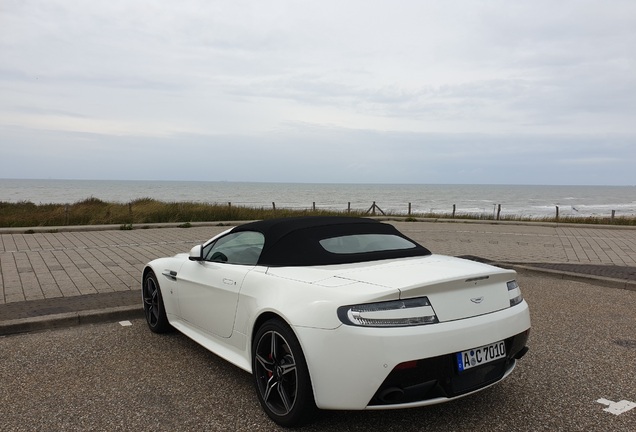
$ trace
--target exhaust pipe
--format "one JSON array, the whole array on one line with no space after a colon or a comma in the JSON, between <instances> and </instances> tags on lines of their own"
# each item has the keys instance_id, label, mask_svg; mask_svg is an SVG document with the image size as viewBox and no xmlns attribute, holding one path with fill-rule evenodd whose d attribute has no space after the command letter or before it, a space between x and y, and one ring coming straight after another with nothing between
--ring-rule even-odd
<instances>
[{"instance_id":1,"label":"exhaust pipe","mask_svg":"<svg viewBox=\"0 0 636 432\"><path fill-rule=\"evenodd\" d=\"M383 402L389 404L399 403L403 399L404 395L404 391L400 388L396 387L389 387L389 388L382 390L378 396L379 399Z\"/></svg>"},{"instance_id":2,"label":"exhaust pipe","mask_svg":"<svg viewBox=\"0 0 636 432\"><path fill-rule=\"evenodd\" d=\"M515 354L514 358L517 359L517 360L522 358L529 350L530 349L526 346L524 346L519 352Z\"/></svg>"}]
</instances>

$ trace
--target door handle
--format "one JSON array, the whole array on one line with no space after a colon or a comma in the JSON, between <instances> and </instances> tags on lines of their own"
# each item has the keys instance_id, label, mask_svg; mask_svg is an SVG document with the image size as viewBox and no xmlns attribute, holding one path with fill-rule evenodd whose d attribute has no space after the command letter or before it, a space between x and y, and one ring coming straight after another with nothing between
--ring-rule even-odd
<instances>
[{"instance_id":1,"label":"door handle","mask_svg":"<svg viewBox=\"0 0 636 432\"><path fill-rule=\"evenodd\" d=\"M236 282L234 280L226 278L224 278L223 281L224 284L229 285L236 285Z\"/></svg>"}]
</instances>

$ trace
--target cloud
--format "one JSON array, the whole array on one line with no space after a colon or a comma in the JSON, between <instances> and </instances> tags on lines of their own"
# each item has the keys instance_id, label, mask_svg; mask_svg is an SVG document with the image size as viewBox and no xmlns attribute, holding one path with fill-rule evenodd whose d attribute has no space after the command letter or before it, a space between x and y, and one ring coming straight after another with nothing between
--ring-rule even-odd
<instances>
[{"instance_id":1,"label":"cloud","mask_svg":"<svg viewBox=\"0 0 636 432\"><path fill-rule=\"evenodd\" d=\"M455 1L451 3L408 1L295 2L141 1L82 2L77 0L7 1L0 6L0 118L1 176L84 178L329 182L562 183L634 184L633 172L636 110L636 4L629 1L604 2L592 0L556 2Z\"/></svg>"},{"instance_id":2,"label":"cloud","mask_svg":"<svg viewBox=\"0 0 636 432\"><path fill-rule=\"evenodd\" d=\"M323 127L310 124L291 124L264 136L255 134L205 135L181 134L161 137L119 136L48 131L50 147L39 146L28 131L15 128L11 131L0 129L3 136L13 135L12 145L0 163L0 171L13 178L58 178L164 180L240 181L350 183L535 184L630 184L633 179L630 168L636 161L636 151L619 137L524 135L461 134L384 132Z\"/></svg>"}]
</instances>

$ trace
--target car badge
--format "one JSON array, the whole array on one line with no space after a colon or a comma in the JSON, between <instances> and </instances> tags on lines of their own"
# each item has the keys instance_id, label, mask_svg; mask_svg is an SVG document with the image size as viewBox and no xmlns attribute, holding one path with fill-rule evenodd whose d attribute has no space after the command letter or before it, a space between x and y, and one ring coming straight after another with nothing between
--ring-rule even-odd
<instances>
[{"instance_id":1,"label":"car badge","mask_svg":"<svg viewBox=\"0 0 636 432\"><path fill-rule=\"evenodd\" d=\"M481 297L471 298L470 300L474 303L478 304L482 302L484 299L484 298L482 295Z\"/></svg>"}]
</instances>

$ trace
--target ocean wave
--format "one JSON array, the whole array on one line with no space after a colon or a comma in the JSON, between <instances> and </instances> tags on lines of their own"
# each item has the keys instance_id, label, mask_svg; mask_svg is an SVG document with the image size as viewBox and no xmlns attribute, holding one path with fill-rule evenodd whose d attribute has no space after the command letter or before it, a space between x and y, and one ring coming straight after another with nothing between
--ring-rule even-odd
<instances>
[{"instance_id":1,"label":"ocean wave","mask_svg":"<svg viewBox=\"0 0 636 432\"><path fill-rule=\"evenodd\" d=\"M0 179L0 202L30 201L37 204L77 202L91 197L110 202L129 202L142 198L151 198L169 202L195 202L225 204L252 207L271 207L273 202L278 208L308 209L314 207L324 209L344 210L348 209L366 211L375 203L381 210L407 215L410 202L412 213L451 214L454 205L456 214L495 214L501 205L501 216L550 217L555 215L557 205L561 216L610 216L613 210L616 216L632 216L636 214L636 202L634 198L634 188L621 186L526 186L504 185L415 185L256 183L225 182L130 181L50 180L14 180Z\"/></svg>"}]
</instances>

